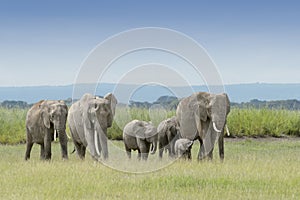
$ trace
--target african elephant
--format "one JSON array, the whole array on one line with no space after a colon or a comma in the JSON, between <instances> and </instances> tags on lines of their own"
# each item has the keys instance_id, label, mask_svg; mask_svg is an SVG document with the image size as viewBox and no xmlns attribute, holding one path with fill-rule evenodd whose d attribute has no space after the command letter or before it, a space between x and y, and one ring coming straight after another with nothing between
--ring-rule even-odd
<instances>
[{"instance_id":1,"label":"african elephant","mask_svg":"<svg viewBox=\"0 0 300 200\"><path fill-rule=\"evenodd\" d=\"M179 135L179 134L176 117L174 115L174 117L163 120L158 126L157 130L158 134L159 152L159 157L162 158L163 152L164 150L168 150L169 154L169 157L174 157L175 153L174 148L175 141L178 139Z\"/></svg>"},{"instance_id":2,"label":"african elephant","mask_svg":"<svg viewBox=\"0 0 300 200\"><path fill-rule=\"evenodd\" d=\"M176 113L177 118L180 128L180 133L182 138L186 138L192 140L199 139L201 148L200 146L198 157L198 160L202 160L204 158L208 156L209 159L212 159L215 140L218 139L219 153L220 159L223 160L224 158L224 128L226 124L227 116L230 111L230 102L228 97L226 93L218 94L214 94L203 92L197 92L188 97L182 99L179 104L177 108Z\"/></svg>"},{"instance_id":3,"label":"african elephant","mask_svg":"<svg viewBox=\"0 0 300 200\"><path fill-rule=\"evenodd\" d=\"M78 155L82 159L86 158L85 157L86 148L88 148L93 159L98 161L101 156L101 152L104 159L108 159L107 134L107 128L112 127L113 118L115 113L115 109L117 101L113 94L109 93L103 98L98 97L91 94L84 94L81 99L73 104L72 105L69 110L68 121L72 139L75 146L75 149Z\"/></svg>"},{"instance_id":4,"label":"african elephant","mask_svg":"<svg viewBox=\"0 0 300 200\"><path fill-rule=\"evenodd\" d=\"M59 101L43 100L33 105L27 113L26 120L26 130L27 134L26 147L25 160L30 159L30 154L33 144L36 143L41 146L40 157L43 161L44 159L49 160L51 159L51 142L55 139L57 132L60 141L62 157L64 159L68 159L67 145L66 124L67 116L68 112L68 108L64 101Z\"/></svg>"},{"instance_id":5,"label":"african elephant","mask_svg":"<svg viewBox=\"0 0 300 200\"><path fill-rule=\"evenodd\" d=\"M126 125L123 130L123 140L125 145L125 149L129 158L131 158L131 150L138 150L138 157L139 161L141 158L141 156L143 160L147 160L149 152L151 145L151 149L150 153L153 154L156 152L157 146L157 130L155 126L148 122L138 120L134 120L126 124Z\"/></svg>"},{"instance_id":6,"label":"african elephant","mask_svg":"<svg viewBox=\"0 0 300 200\"><path fill-rule=\"evenodd\" d=\"M193 143L193 141L185 138L181 138L177 140L176 140L174 148L175 149L175 153L177 158L191 159L191 150Z\"/></svg>"}]
</instances>

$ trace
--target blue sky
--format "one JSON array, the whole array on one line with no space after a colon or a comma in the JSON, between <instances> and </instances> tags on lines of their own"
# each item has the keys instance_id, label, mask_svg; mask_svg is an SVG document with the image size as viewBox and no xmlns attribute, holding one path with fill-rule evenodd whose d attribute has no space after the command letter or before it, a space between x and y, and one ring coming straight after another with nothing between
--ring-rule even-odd
<instances>
[{"instance_id":1,"label":"blue sky","mask_svg":"<svg viewBox=\"0 0 300 200\"><path fill-rule=\"evenodd\" d=\"M97 1L27 1L1 0L0 5L0 86L64 85L73 83L83 61L94 47L110 36L129 29L145 27L162 27L176 30L190 36L205 48L218 67L225 84L264 82L269 83L300 83L300 3L296 1L147 1L107 1L103 2Z\"/></svg>"}]
</instances>

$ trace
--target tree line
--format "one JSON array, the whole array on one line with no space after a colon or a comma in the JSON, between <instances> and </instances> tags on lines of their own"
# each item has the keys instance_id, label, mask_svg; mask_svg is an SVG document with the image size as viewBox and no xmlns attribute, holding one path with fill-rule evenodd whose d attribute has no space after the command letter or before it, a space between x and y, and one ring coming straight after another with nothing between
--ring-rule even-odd
<instances>
[{"instance_id":1,"label":"tree line","mask_svg":"<svg viewBox=\"0 0 300 200\"><path fill-rule=\"evenodd\" d=\"M249 102L245 102L239 103L231 102L231 107L234 108L243 108L241 109L250 108L261 109L265 108L270 109L275 109L296 110L300 110L300 101L295 99L287 100L281 100L269 101L254 99ZM168 110L175 110L180 100L176 97L172 96L160 96L156 101L152 103L146 102L130 101L129 104L130 107L142 108L146 108L147 109L155 105L159 105L163 107ZM4 100L6 101L0 102L0 107L9 108L9 109L14 108L26 109L30 108L33 104L30 104L24 101ZM69 98L65 100L66 105L70 105L72 104L72 100L73 99Z\"/></svg>"}]
</instances>

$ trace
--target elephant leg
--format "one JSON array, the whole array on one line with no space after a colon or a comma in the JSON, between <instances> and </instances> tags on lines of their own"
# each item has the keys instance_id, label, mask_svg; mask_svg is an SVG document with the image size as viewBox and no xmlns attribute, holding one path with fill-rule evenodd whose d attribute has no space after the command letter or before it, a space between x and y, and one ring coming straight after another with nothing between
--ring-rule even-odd
<instances>
[{"instance_id":1,"label":"elephant leg","mask_svg":"<svg viewBox=\"0 0 300 200\"><path fill-rule=\"evenodd\" d=\"M167 144L165 147L166 151L167 150L169 158L170 156L171 158L171 153L170 144Z\"/></svg>"},{"instance_id":2,"label":"elephant leg","mask_svg":"<svg viewBox=\"0 0 300 200\"><path fill-rule=\"evenodd\" d=\"M191 151L190 150L187 154L187 159L191 161L192 159L191 155Z\"/></svg>"},{"instance_id":3,"label":"elephant leg","mask_svg":"<svg viewBox=\"0 0 300 200\"><path fill-rule=\"evenodd\" d=\"M46 160L50 160L51 158L51 141L53 133L51 135L50 131L47 131L46 135L45 133L44 142L44 148L45 154L44 152L45 158Z\"/></svg>"},{"instance_id":4,"label":"elephant leg","mask_svg":"<svg viewBox=\"0 0 300 200\"><path fill-rule=\"evenodd\" d=\"M138 157L137 157L140 162L141 159L141 152L139 148L138 151Z\"/></svg>"},{"instance_id":5,"label":"elephant leg","mask_svg":"<svg viewBox=\"0 0 300 200\"><path fill-rule=\"evenodd\" d=\"M170 145L170 149L169 156L173 158L174 156L175 158L175 149L174 148L175 144L175 140L174 139L168 144Z\"/></svg>"},{"instance_id":6,"label":"elephant leg","mask_svg":"<svg viewBox=\"0 0 300 200\"><path fill-rule=\"evenodd\" d=\"M225 133L222 132L218 140L219 152L220 159L223 161L224 159L224 139L223 134Z\"/></svg>"},{"instance_id":7,"label":"elephant leg","mask_svg":"<svg viewBox=\"0 0 300 200\"><path fill-rule=\"evenodd\" d=\"M63 160L64 159L68 159L68 155L67 144L68 140L67 142L67 136L65 132L64 131L62 132L59 131L58 136L59 134L59 139L61 147L61 152Z\"/></svg>"},{"instance_id":8,"label":"elephant leg","mask_svg":"<svg viewBox=\"0 0 300 200\"><path fill-rule=\"evenodd\" d=\"M125 147L126 153L129 159L131 159L131 149L126 146L128 145L125 145Z\"/></svg>"},{"instance_id":9,"label":"elephant leg","mask_svg":"<svg viewBox=\"0 0 300 200\"><path fill-rule=\"evenodd\" d=\"M204 156L204 151L205 151L203 143L203 141L200 137L199 139L200 145L198 156L198 161L199 161L203 160Z\"/></svg>"},{"instance_id":10,"label":"elephant leg","mask_svg":"<svg viewBox=\"0 0 300 200\"><path fill-rule=\"evenodd\" d=\"M149 153L150 145L146 140L147 139L143 139L137 138L137 144L139 152L138 158L139 157L140 157L144 160L147 160L147 156L149 155L145 156L147 155L144 155ZM147 150L148 148L148 152Z\"/></svg>"},{"instance_id":11,"label":"elephant leg","mask_svg":"<svg viewBox=\"0 0 300 200\"><path fill-rule=\"evenodd\" d=\"M148 156L150 148L150 143L145 142L143 147L141 148L142 158L142 159L146 161L148 158Z\"/></svg>"},{"instance_id":12,"label":"elephant leg","mask_svg":"<svg viewBox=\"0 0 300 200\"><path fill-rule=\"evenodd\" d=\"M81 152L82 158L80 159L84 159L85 157L86 152L86 148L82 143L81 148Z\"/></svg>"},{"instance_id":13,"label":"elephant leg","mask_svg":"<svg viewBox=\"0 0 300 200\"><path fill-rule=\"evenodd\" d=\"M26 146L25 160L26 160L30 159L30 155L33 144L30 140L30 143L28 140Z\"/></svg>"},{"instance_id":14,"label":"elephant leg","mask_svg":"<svg viewBox=\"0 0 300 200\"><path fill-rule=\"evenodd\" d=\"M44 144L40 144L40 159L43 160L45 159L45 153Z\"/></svg>"},{"instance_id":15,"label":"elephant leg","mask_svg":"<svg viewBox=\"0 0 300 200\"><path fill-rule=\"evenodd\" d=\"M32 139L32 137L28 129L27 128L26 126L26 134L27 132L26 137L26 145L25 160L26 160L30 159L30 155L33 144Z\"/></svg>"},{"instance_id":16,"label":"elephant leg","mask_svg":"<svg viewBox=\"0 0 300 200\"><path fill-rule=\"evenodd\" d=\"M159 142L159 158L162 159L164 148L163 144L161 143L163 142Z\"/></svg>"},{"instance_id":17,"label":"elephant leg","mask_svg":"<svg viewBox=\"0 0 300 200\"><path fill-rule=\"evenodd\" d=\"M208 159L211 160L213 159L213 152L214 148L212 148L210 152L208 154Z\"/></svg>"},{"instance_id":18,"label":"elephant leg","mask_svg":"<svg viewBox=\"0 0 300 200\"><path fill-rule=\"evenodd\" d=\"M78 156L79 156L79 158L83 160L85 157L85 151L86 147L82 144L78 143L79 142L74 141L75 148Z\"/></svg>"},{"instance_id":19,"label":"elephant leg","mask_svg":"<svg viewBox=\"0 0 300 200\"><path fill-rule=\"evenodd\" d=\"M148 153L142 153L142 160L146 161L148 158Z\"/></svg>"}]
</instances>

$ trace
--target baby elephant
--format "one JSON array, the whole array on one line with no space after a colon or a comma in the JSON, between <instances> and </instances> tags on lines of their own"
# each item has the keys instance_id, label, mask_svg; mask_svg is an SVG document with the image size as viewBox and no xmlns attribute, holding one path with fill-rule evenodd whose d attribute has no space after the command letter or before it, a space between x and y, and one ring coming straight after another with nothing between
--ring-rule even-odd
<instances>
[{"instance_id":1,"label":"baby elephant","mask_svg":"<svg viewBox=\"0 0 300 200\"><path fill-rule=\"evenodd\" d=\"M185 138L181 138L177 140L176 139L174 150L175 148L175 151L176 157L181 158L187 159L191 159L191 150L193 143L194 142L190 140Z\"/></svg>"},{"instance_id":2,"label":"baby elephant","mask_svg":"<svg viewBox=\"0 0 300 200\"><path fill-rule=\"evenodd\" d=\"M143 160L147 160L149 152L149 150L151 154L154 154L157 148L157 130L155 126L148 122L138 120L134 120L130 122L124 127L123 134L123 140L125 145L125 149L129 158L131 158L131 150L138 150L138 157L139 161L142 157ZM150 151L150 147L151 145L151 149Z\"/></svg>"}]
</instances>

